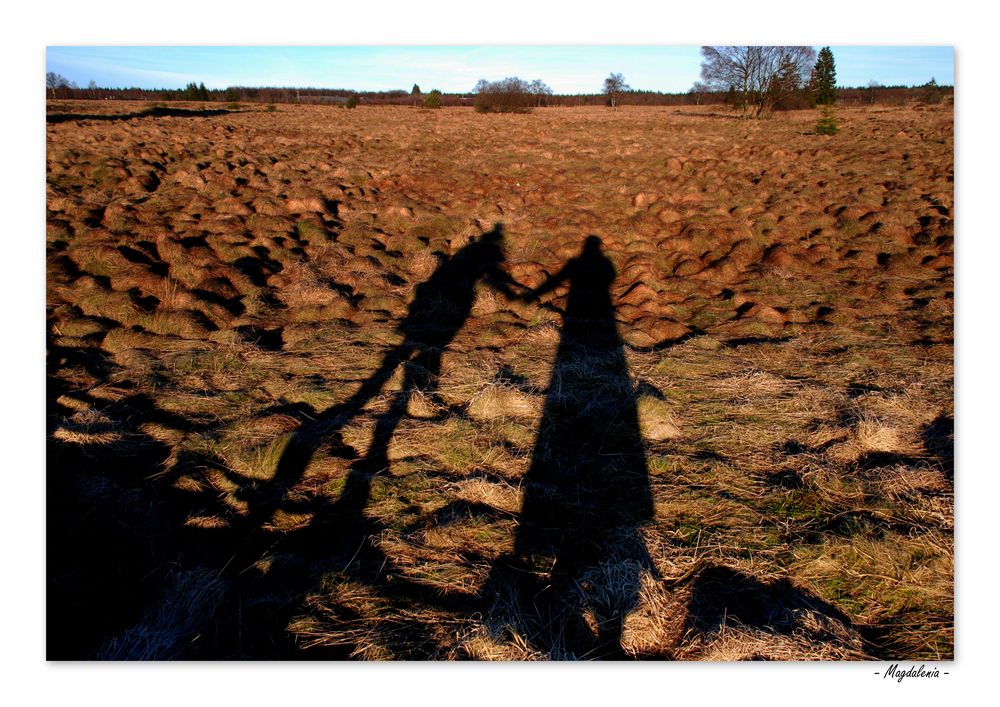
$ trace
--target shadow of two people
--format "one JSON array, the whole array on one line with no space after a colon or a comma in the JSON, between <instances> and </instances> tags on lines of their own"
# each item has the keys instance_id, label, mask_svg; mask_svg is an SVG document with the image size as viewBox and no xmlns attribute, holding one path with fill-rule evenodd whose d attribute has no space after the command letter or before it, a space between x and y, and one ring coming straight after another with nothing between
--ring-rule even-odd
<instances>
[{"instance_id":1,"label":"shadow of two people","mask_svg":"<svg viewBox=\"0 0 1000 707\"><path fill-rule=\"evenodd\" d=\"M542 296L568 283L565 311L545 304L563 315L563 326L529 469L523 480L524 499L511 555L498 559L479 597L494 615L506 604L508 619L527 630L541 649L553 654L599 657L619 656L623 620L637 603L640 574L651 567L638 527L652 516L652 502L634 391L617 326L610 289L617 275L597 236L587 237L580 253L533 290L514 281L504 270L503 227L499 225L471 241L451 256L438 254L440 262L430 278L418 285L407 315L397 327L404 340L385 354L379 367L352 396L298 429L285 449L268 492L251 502L247 522L252 532L271 517L321 447L353 460L340 497L315 512L310 526L289 542L313 553L349 557L354 573L378 582L378 574L392 571L391 563L370 541L381 528L366 515L373 479L389 470L388 447L415 393L436 398L443 355L469 317L481 281L509 299L539 302ZM377 419L368 448L362 457L342 442L339 432L373 400L402 365L403 384ZM614 587L600 580L602 564L615 560ZM584 597L578 591L584 576L591 591Z\"/></svg>"}]
</instances>

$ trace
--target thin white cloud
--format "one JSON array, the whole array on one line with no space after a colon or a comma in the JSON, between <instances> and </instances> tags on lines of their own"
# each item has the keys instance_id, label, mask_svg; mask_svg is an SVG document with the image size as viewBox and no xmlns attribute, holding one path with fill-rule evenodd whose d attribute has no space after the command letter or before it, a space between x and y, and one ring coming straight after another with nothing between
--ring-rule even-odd
<instances>
[{"instance_id":1,"label":"thin white cloud","mask_svg":"<svg viewBox=\"0 0 1000 707\"><path fill-rule=\"evenodd\" d=\"M198 79L191 74L161 69L136 67L128 58L117 59L113 57L99 56L83 52L61 50L54 52L50 49L47 63L52 67L60 68L62 73L72 74L78 77L77 82L88 81L96 76L111 76L124 83L132 82L145 84L160 82L160 86L167 87L185 84Z\"/></svg>"}]
</instances>

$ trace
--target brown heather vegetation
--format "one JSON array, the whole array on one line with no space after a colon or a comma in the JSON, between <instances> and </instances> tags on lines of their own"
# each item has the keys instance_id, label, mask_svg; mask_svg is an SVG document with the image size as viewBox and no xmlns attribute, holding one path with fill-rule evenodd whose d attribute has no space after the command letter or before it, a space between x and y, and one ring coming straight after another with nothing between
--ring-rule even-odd
<instances>
[{"instance_id":1,"label":"brown heather vegetation","mask_svg":"<svg viewBox=\"0 0 1000 707\"><path fill-rule=\"evenodd\" d=\"M281 107L212 113L144 112L145 103L50 102L47 149L48 489L48 642L50 658L220 658L505 659L631 657L696 660L904 658L914 660L953 658L953 131L950 105L841 110L837 136L815 135L816 111L791 112L764 123L733 120L717 108L544 109L528 115L475 114L471 109ZM595 234L617 273L609 289L623 346L607 331L607 351L624 356L622 366L584 371L564 357L573 303L565 282L532 303L478 283L471 309L435 364L395 366L423 284L440 272L443 259L498 233L502 223L505 274L527 288L539 287L571 260L586 264L585 238ZM595 436L638 464L626 490L530 482L547 454L580 455ZM641 440L626 427L556 429L600 396L579 381L607 383L613 372L617 405L637 417ZM559 522L582 517L579 536L599 543L598 555L549 530L556 557L536 551L549 508ZM565 506L565 488L579 494L581 508Z\"/></svg>"}]
</instances>

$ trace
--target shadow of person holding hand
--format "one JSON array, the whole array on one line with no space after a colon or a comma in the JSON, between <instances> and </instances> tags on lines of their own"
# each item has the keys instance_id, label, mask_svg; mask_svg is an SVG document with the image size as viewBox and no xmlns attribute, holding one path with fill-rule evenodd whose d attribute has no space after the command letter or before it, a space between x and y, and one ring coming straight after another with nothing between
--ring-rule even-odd
<instances>
[{"instance_id":1,"label":"shadow of person holding hand","mask_svg":"<svg viewBox=\"0 0 1000 707\"><path fill-rule=\"evenodd\" d=\"M515 282L499 267L504 259L502 226L498 223L493 230L472 241L452 257L444 260L428 280L417 286L415 297L408 314L398 328L406 337L397 349L387 354L380 369L367 380L351 400L344 404L348 412L356 414L367 401L376 395L399 365L403 365L404 373L402 387L393 397L387 410L378 417L366 454L352 464L343 492L326 515L337 518L339 523L349 525L358 542L363 542L366 524L363 514L368 502L372 478L389 470L388 451L390 442L400 422L405 418L412 395L419 393L432 399L439 409L448 407L436 398L443 354L467 319L474 303L477 283L482 280L509 299L518 297L513 288L527 289Z\"/></svg>"},{"instance_id":2,"label":"shadow of person holding hand","mask_svg":"<svg viewBox=\"0 0 1000 707\"><path fill-rule=\"evenodd\" d=\"M610 288L616 277L614 266L603 253L600 237L588 236L581 253L527 296L531 300L569 283L563 327L529 470L523 480L523 502L512 555L498 561L480 596L492 603L491 620L512 623L530 643L555 658L625 658L621 645L624 620L638 603L641 577L651 567L639 526L652 517L653 508L635 394L616 323Z\"/></svg>"},{"instance_id":3,"label":"shadow of person holding hand","mask_svg":"<svg viewBox=\"0 0 1000 707\"><path fill-rule=\"evenodd\" d=\"M316 451L326 445L335 456L353 457L356 452L341 441L340 430L377 396L400 366L405 369L402 389L394 396L388 411L380 416L365 460L355 464L337 506L349 515L355 515L366 506L370 476L388 468L385 456L389 440L406 411L411 397L419 391L435 401L443 354L467 319L474 303L478 283L482 280L511 300L518 296L513 288L527 289L514 282L501 266L504 260L502 224L497 223L492 230L471 241L451 256L436 254L441 261L429 279L418 285L407 315L396 329L403 334L403 341L384 355L380 365L347 400L326 410L296 431L283 453L267 493L251 505L251 525L258 525L272 514L284 493L298 482Z\"/></svg>"},{"instance_id":4,"label":"shadow of person holding hand","mask_svg":"<svg viewBox=\"0 0 1000 707\"><path fill-rule=\"evenodd\" d=\"M224 544L227 566L234 568L239 586L234 594L270 598L251 609L243 606L235 615L242 617L231 633L238 633L239 656L292 653L291 639L285 630L303 598L323 574L333 568L363 582L395 594L403 593L431 600L434 593L397 575L391 562L371 539L384 528L367 514L374 478L389 471L388 447L400 422L406 417L411 398L417 393L436 398L443 355L471 313L480 281L512 300L527 290L504 271L503 226L498 223L491 231L474 238L451 256L436 253L440 263L428 279L417 286L406 316L397 327L404 340L383 355L379 368L367 377L350 397L301 425L292 433L279 458L274 475L264 483L245 486L239 497L247 503L247 513L233 523L229 540ZM336 498L293 498L292 490L300 483L314 455L321 450L332 456L352 460L342 489ZM386 409L378 414L368 447L362 454L344 442L340 431L377 397L400 367L404 368L401 388L392 395ZM307 525L288 532L268 528L277 510L312 515ZM267 557L267 572L249 572L263 557ZM242 626L243 618L251 621L253 628Z\"/></svg>"}]
</instances>

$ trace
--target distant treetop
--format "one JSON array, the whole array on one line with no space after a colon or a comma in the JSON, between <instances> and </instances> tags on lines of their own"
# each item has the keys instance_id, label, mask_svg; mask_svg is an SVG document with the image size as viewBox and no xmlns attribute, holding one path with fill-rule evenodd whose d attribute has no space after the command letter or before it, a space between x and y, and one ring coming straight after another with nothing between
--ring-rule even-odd
<instances>
[{"instance_id":1,"label":"distant treetop","mask_svg":"<svg viewBox=\"0 0 1000 707\"><path fill-rule=\"evenodd\" d=\"M784 99L799 91L814 65L816 54L812 47L804 46L702 46L701 78L712 91L726 92L742 110L743 118L765 118L770 116L776 105Z\"/></svg>"},{"instance_id":2,"label":"distant treetop","mask_svg":"<svg viewBox=\"0 0 1000 707\"><path fill-rule=\"evenodd\" d=\"M603 86L603 93L608 96L609 105L613 108L617 107L619 95L624 92L630 90L629 86L625 82L623 75L620 73L612 73L605 80Z\"/></svg>"},{"instance_id":3,"label":"distant treetop","mask_svg":"<svg viewBox=\"0 0 1000 707\"><path fill-rule=\"evenodd\" d=\"M477 83L474 89L475 94L474 105L477 112L529 112L536 102L536 98L533 92L531 83L517 77L509 77L498 81L492 82L482 79Z\"/></svg>"},{"instance_id":4,"label":"distant treetop","mask_svg":"<svg viewBox=\"0 0 1000 707\"><path fill-rule=\"evenodd\" d=\"M831 105L835 103L836 99L835 91L836 87L836 71L833 53L829 47L824 47L819 53L810 81L810 86L814 92L816 103L820 105Z\"/></svg>"}]
</instances>

